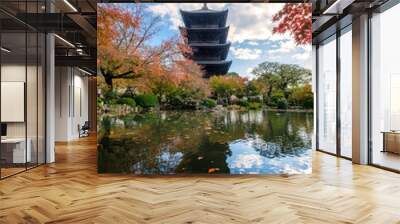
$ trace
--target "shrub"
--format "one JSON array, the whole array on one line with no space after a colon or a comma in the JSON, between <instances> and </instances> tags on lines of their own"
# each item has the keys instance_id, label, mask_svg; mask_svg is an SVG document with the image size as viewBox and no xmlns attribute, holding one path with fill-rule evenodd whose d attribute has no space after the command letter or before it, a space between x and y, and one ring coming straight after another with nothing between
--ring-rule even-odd
<instances>
[{"instance_id":1,"label":"shrub","mask_svg":"<svg viewBox=\"0 0 400 224\"><path fill-rule=\"evenodd\" d=\"M199 100L196 99L196 93L190 90L182 88L175 88L171 93L166 96L167 100L167 104L166 106L167 108L176 109L196 109L199 104Z\"/></svg>"},{"instance_id":2,"label":"shrub","mask_svg":"<svg viewBox=\"0 0 400 224\"><path fill-rule=\"evenodd\" d=\"M279 109L287 109L288 107L288 102L283 93L281 92L274 92L271 97L270 106L275 107L277 107Z\"/></svg>"},{"instance_id":3,"label":"shrub","mask_svg":"<svg viewBox=\"0 0 400 224\"><path fill-rule=\"evenodd\" d=\"M278 109L287 109L288 107L288 101L284 98L279 98L278 100L277 98L276 105Z\"/></svg>"},{"instance_id":4,"label":"shrub","mask_svg":"<svg viewBox=\"0 0 400 224\"><path fill-rule=\"evenodd\" d=\"M246 100L241 99L240 101L239 99L238 105L242 106L243 107L248 107L249 106L249 102Z\"/></svg>"},{"instance_id":5,"label":"shrub","mask_svg":"<svg viewBox=\"0 0 400 224\"><path fill-rule=\"evenodd\" d=\"M117 101L117 99L107 99L103 102L105 102L105 104L109 105L113 105L118 104Z\"/></svg>"},{"instance_id":6,"label":"shrub","mask_svg":"<svg viewBox=\"0 0 400 224\"><path fill-rule=\"evenodd\" d=\"M141 95L137 95L134 99L137 105L141 106L142 108L146 108L155 107L158 103L158 99L156 95L152 94L145 94Z\"/></svg>"},{"instance_id":7,"label":"shrub","mask_svg":"<svg viewBox=\"0 0 400 224\"><path fill-rule=\"evenodd\" d=\"M217 104L215 100L211 99L205 99L204 101L203 99L202 105L208 108L214 108Z\"/></svg>"},{"instance_id":8,"label":"shrub","mask_svg":"<svg viewBox=\"0 0 400 224\"><path fill-rule=\"evenodd\" d=\"M314 105L314 102L313 95L306 97L303 102L303 107L307 109L312 109Z\"/></svg>"},{"instance_id":9,"label":"shrub","mask_svg":"<svg viewBox=\"0 0 400 224\"><path fill-rule=\"evenodd\" d=\"M237 111L242 110L244 109L244 108L238 105L228 105L226 108L230 110L239 110Z\"/></svg>"},{"instance_id":10,"label":"shrub","mask_svg":"<svg viewBox=\"0 0 400 224\"><path fill-rule=\"evenodd\" d=\"M262 103L262 99L258 96L250 96L248 100L249 102L253 102Z\"/></svg>"},{"instance_id":11,"label":"shrub","mask_svg":"<svg viewBox=\"0 0 400 224\"><path fill-rule=\"evenodd\" d=\"M117 100L117 102L118 104L132 106L130 107L135 107L136 103L134 99L132 98L127 97L123 97Z\"/></svg>"},{"instance_id":12,"label":"shrub","mask_svg":"<svg viewBox=\"0 0 400 224\"><path fill-rule=\"evenodd\" d=\"M117 104L118 96L117 92L114 90L108 90L110 91L106 91L103 96L103 103L109 105Z\"/></svg>"},{"instance_id":13,"label":"shrub","mask_svg":"<svg viewBox=\"0 0 400 224\"><path fill-rule=\"evenodd\" d=\"M97 105L102 105L104 102L102 98L98 97L97 98Z\"/></svg>"},{"instance_id":14,"label":"shrub","mask_svg":"<svg viewBox=\"0 0 400 224\"><path fill-rule=\"evenodd\" d=\"M106 91L104 94L104 98L107 99L114 99L118 97L118 95L116 91L114 90L108 90L110 91Z\"/></svg>"},{"instance_id":15,"label":"shrub","mask_svg":"<svg viewBox=\"0 0 400 224\"><path fill-rule=\"evenodd\" d=\"M258 109L261 108L261 103L254 102L250 102L247 107L252 110Z\"/></svg>"}]
</instances>

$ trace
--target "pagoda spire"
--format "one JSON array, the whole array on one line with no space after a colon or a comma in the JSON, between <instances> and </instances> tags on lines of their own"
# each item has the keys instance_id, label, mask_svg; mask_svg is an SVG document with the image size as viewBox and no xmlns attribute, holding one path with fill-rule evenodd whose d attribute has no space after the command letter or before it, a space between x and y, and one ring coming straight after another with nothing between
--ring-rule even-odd
<instances>
[{"instance_id":1,"label":"pagoda spire","mask_svg":"<svg viewBox=\"0 0 400 224\"><path fill-rule=\"evenodd\" d=\"M180 10L185 27L181 28L182 35L186 37L189 45L192 50L193 54L187 57L197 63L204 71L204 78L208 78L217 75L225 75L228 71L232 63L231 59L226 61L230 46L230 42L227 39L229 27L226 26L226 22L228 14L228 9L222 10L212 10L207 7L207 3L203 3L203 8L191 11Z\"/></svg>"}]
</instances>

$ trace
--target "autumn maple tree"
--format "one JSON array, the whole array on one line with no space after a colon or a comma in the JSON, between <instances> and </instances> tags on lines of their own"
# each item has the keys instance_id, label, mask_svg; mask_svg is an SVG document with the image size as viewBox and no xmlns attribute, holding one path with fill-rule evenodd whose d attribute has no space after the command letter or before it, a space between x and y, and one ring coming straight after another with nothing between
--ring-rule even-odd
<instances>
[{"instance_id":1,"label":"autumn maple tree","mask_svg":"<svg viewBox=\"0 0 400 224\"><path fill-rule=\"evenodd\" d=\"M312 40L312 7L311 3L286 3L282 9L278 13L274 15L273 20L275 22L277 22L277 26L274 27L273 32L282 34L288 32L292 35L295 41L299 45L304 45L311 44Z\"/></svg>"},{"instance_id":2,"label":"autumn maple tree","mask_svg":"<svg viewBox=\"0 0 400 224\"><path fill-rule=\"evenodd\" d=\"M98 55L97 60L98 68L106 83L112 88L114 79L136 79L150 73L156 73L160 74L164 72L162 63L168 63L177 56L181 55L183 51L188 51L188 49L179 38L172 38L165 40L158 46L153 46L148 43L159 31L159 25L161 21L159 17L149 16L145 13L144 7L140 4L136 4L130 7L123 7L117 4L99 4L98 9L98 36Z\"/></svg>"}]
</instances>

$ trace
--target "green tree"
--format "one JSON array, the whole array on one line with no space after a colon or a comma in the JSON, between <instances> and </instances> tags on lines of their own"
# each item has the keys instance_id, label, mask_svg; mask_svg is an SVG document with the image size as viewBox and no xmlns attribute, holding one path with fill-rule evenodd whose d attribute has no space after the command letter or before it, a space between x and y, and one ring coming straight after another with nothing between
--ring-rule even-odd
<instances>
[{"instance_id":1,"label":"green tree","mask_svg":"<svg viewBox=\"0 0 400 224\"><path fill-rule=\"evenodd\" d=\"M264 85L265 88L264 91L267 103L267 104L270 103L271 95L274 88L276 88L279 80L278 72L280 65L279 63L267 62L265 62L260 64L255 68L253 69L252 74L254 74L257 78L257 82L260 84Z\"/></svg>"},{"instance_id":2,"label":"green tree","mask_svg":"<svg viewBox=\"0 0 400 224\"><path fill-rule=\"evenodd\" d=\"M258 86L255 80L253 80L248 82L245 88L246 95L247 97L252 96L256 96L260 94L261 92L259 88L259 84Z\"/></svg>"},{"instance_id":3,"label":"green tree","mask_svg":"<svg viewBox=\"0 0 400 224\"><path fill-rule=\"evenodd\" d=\"M304 108L310 109L313 108L313 96L312 89L310 84L304 84L306 85L299 86L293 89L293 90L289 98L289 102L293 105L297 106L301 106Z\"/></svg>"},{"instance_id":4,"label":"green tree","mask_svg":"<svg viewBox=\"0 0 400 224\"><path fill-rule=\"evenodd\" d=\"M225 75L230 76L234 76L238 77L240 75L236 72L229 72Z\"/></svg>"},{"instance_id":5,"label":"green tree","mask_svg":"<svg viewBox=\"0 0 400 224\"><path fill-rule=\"evenodd\" d=\"M245 80L239 76L238 77L232 76L214 76L210 78L209 83L211 89L218 99L222 98L227 99L232 95L242 95L244 91L245 87Z\"/></svg>"},{"instance_id":6,"label":"green tree","mask_svg":"<svg viewBox=\"0 0 400 224\"><path fill-rule=\"evenodd\" d=\"M278 82L278 88L284 92L286 100L289 97L290 93L290 88L296 87L297 85L301 85L305 83L310 81L311 77L311 71L308 69L303 68L297 65L285 64L281 64L280 67L277 72L279 77Z\"/></svg>"},{"instance_id":7,"label":"green tree","mask_svg":"<svg viewBox=\"0 0 400 224\"><path fill-rule=\"evenodd\" d=\"M271 95L274 90L282 92L287 100L293 88L299 85L302 85L310 82L311 76L311 70L303 68L297 65L287 64L281 64L274 62L263 62L256 67L252 72L257 78L257 81L265 86L265 92L267 103L270 103Z\"/></svg>"}]
</instances>

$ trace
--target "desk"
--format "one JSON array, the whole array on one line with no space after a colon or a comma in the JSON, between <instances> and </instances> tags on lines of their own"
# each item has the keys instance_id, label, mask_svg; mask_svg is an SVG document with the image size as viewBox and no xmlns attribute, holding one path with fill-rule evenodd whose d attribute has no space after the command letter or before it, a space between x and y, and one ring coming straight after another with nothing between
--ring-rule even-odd
<instances>
[{"instance_id":1,"label":"desk","mask_svg":"<svg viewBox=\"0 0 400 224\"><path fill-rule=\"evenodd\" d=\"M382 132L383 134L383 151L381 152L390 152L398 154L400 154L400 132L398 131L385 131L387 132Z\"/></svg>"},{"instance_id":2,"label":"desk","mask_svg":"<svg viewBox=\"0 0 400 224\"><path fill-rule=\"evenodd\" d=\"M12 163L16 164L21 163L31 162L31 139L28 138L26 142L28 143L26 149L27 149L25 152L25 138L4 138L6 139L1 139L2 153L1 153L3 158L1 159L5 159L7 164L8 163Z\"/></svg>"}]
</instances>

